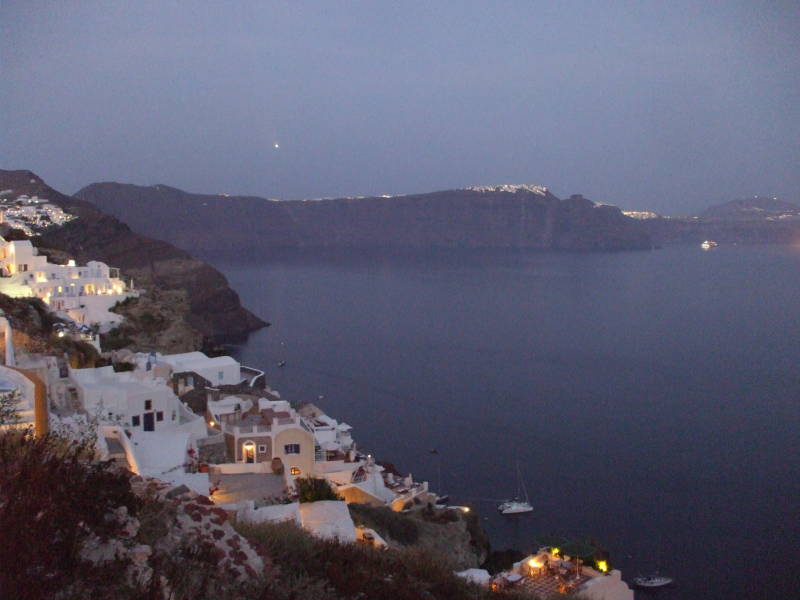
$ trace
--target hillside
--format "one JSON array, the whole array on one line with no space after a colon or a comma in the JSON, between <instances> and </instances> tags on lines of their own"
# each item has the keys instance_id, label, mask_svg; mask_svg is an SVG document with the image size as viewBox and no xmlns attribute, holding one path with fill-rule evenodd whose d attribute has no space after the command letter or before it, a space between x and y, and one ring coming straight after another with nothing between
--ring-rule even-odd
<instances>
[{"instance_id":1,"label":"hillside","mask_svg":"<svg viewBox=\"0 0 800 600\"><path fill-rule=\"evenodd\" d=\"M75 442L53 435L35 438L21 431L0 431L0 525L3 532L13 532L14 539L0 546L0 594L1 598L113 598L121 600L264 600L427 599L525 600L523 593L495 592L467 583L453 573L453 565L440 555L416 548L384 551L357 544L316 538L293 523L247 525L231 520L228 512L184 486L177 487L123 470L110 461L95 461L92 441Z\"/></svg>"},{"instance_id":2,"label":"hillside","mask_svg":"<svg viewBox=\"0 0 800 600\"><path fill-rule=\"evenodd\" d=\"M134 230L161 239L172 239L177 246L206 257L223 253L250 254L281 248L419 248L442 247L485 248L526 248L572 250L606 250L650 248L650 240L639 224L623 215L616 207L596 204L578 195L562 201L543 188L528 186L504 186L462 189L394 197L343 198L308 201L277 201L254 197L196 194L163 185L146 187L120 183L95 183L81 190L75 195L128 222Z\"/></svg>"},{"instance_id":3,"label":"hillside","mask_svg":"<svg viewBox=\"0 0 800 600\"><path fill-rule=\"evenodd\" d=\"M133 279L137 287L176 291L185 298L185 320L199 335L214 338L243 335L265 325L264 321L242 307L237 294L229 287L226 279L219 271L165 241L153 239L132 231L128 226L117 218L99 210L84 200L64 195L48 186L41 178L29 171L12 171L0 170L0 189L44 198L79 217L58 228L51 228L41 236L32 238L33 243L45 254L68 255L80 262L99 260L121 269L124 277Z\"/></svg>"},{"instance_id":4,"label":"hillside","mask_svg":"<svg viewBox=\"0 0 800 600\"><path fill-rule=\"evenodd\" d=\"M661 217L642 220L642 225L656 244L683 243L698 244L707 238L722 243L763 244L777 244L792 245L800 242L800 206L774 197L757 196L752 198L738 199L709 207L698 216L673 218Z\"/></svg>"},{"instance_id":5,"label":"hillside","mask_svg":"<svg viewBox=\"0 0 800 600\"><path fill-rule=\"evenodd\" d=\"M800 205L795 204L781 200L776 197L768 197L756 196L752 198L737 199L710 207L701 214L702 219L752 221L777 220L787 219L800 220Z\"/></svg>"}]
</instances>

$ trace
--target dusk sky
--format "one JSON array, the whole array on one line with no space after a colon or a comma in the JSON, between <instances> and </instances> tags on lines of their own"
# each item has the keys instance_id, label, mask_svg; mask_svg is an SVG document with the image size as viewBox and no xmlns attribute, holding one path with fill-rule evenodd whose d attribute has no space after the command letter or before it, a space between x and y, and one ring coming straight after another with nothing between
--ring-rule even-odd
<instances>
[{"instance_id":1,"label":"dusk sky","mask_svg":"<svg viewBox=\"0 0 800 600\"><path fill-rule=\"evenodd\" d=\"M800 199L800 1L650 2L332 2L89 2L4 0L0 2L0 168L30 168L66 194L98 180L171 185L195 192L246 194L283 198L412 193L484 184L527 183L546 185L559 197L579 192L597 201L673 214L696 213L712 203L757 194L776 194L793 201Z\"/></svg>"}]
</instances>

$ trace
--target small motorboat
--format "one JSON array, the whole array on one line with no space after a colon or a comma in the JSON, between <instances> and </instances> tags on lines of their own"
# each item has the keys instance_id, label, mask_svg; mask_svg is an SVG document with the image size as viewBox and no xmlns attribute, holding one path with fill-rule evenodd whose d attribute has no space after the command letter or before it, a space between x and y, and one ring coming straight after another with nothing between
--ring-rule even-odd
<instances>
[{"instance_id":1,"label":"small motorboat","mask_svg":"<svg viewBox=\"0 0 800 600\"><path fill-rule=\"evenodd\" d=\"M662 587L670 584L673 582L673 578L656 574L651 576L640 576L633 579L633 582L636 586L644 588L653 588Z\"/></svg>"},{"instance_id":2,"label":"small motorboat","mask_svg":"<svg viewBox=\"0 0 800 600\"><path fill-rule=\"evenodd\" d=\"M710 249L718 246L718 243L712 240L706 240L701 243L701 248L705 250L709 250Z\"/></svg>"},{"instance_id":3,"label":"small motorboat","mask_svg":"<svg viewBox=\"0 0 800 600\"><path fill-rule=\"evenodd\" d=\"M284 367L286 365L286 361L279 361L277 366L280 367Z\"/></svg>"}]
</instances>

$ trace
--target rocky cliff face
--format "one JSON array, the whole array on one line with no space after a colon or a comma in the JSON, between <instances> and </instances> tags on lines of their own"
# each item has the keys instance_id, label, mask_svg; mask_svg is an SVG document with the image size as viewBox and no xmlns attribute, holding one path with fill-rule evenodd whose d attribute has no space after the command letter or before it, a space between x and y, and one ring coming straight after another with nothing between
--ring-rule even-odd
<instances>
[{"instance_id":1,"label":"rocky cliff face","mask_svg":"<svg viewBox=\"0 0 800 600\"><path fill-rule=\"evenodd\" d=\"M146 289L156 287L166 290L185 290L189 311L184 316L189 325L202 335L215 338L243 335L267 324L242 307L237 294L229 287L225 278L219 271L170 244L135 233L124 223L112 215L102 212L87 201L64 195L49 187L41 178L29 171L0 171L0 190L12 189L17 194L37 195L80 217L63 226L49 230L42 237L32 239L43 253L56 252L67 253L78 261L99 260L120 268L126 279L133 278L135 285Z\"/></svg>"},{"instance_id":2,"label":"rocky cliff face","mask_svg":"<svg viewBox=\"0 0 800 600\"><path fill-rule=\"evenodd\" d=\"M531 186L504 186L444 191L418 195L302 201L276 201L260 198L193 194L163 185L146 187L113 183L97 183L80 190L78 196L125 220L136 230L161 239L174 239L177 245L203 257L226 252L245 253L264 253L277 248L400 248L458 247L469 248L527 248L577 250L650 248L650 239L639 223L626 217L615 207L596 204L578 195L562 201L544 189ZM211 238L207 233L212 222L215 235Z\"/></svg>"}]
</instances>

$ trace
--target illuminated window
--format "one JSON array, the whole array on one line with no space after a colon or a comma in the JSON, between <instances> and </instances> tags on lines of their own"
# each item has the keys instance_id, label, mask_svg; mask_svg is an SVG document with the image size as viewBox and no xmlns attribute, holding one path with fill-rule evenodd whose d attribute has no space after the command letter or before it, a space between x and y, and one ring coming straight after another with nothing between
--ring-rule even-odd
<instances>
[{"instance_id":1,"label":"illuminated window","mask_svg":"<svg viewBox=\"0 0 800 600\"><path fill-rule=\"evenodd\" d=\"M284 446L284 450L285 454L299 454L300 452L300 444L287 444Z\"/></svg>"},{"instance_id":2,"label":"illuminated window","mask_svg":"<svg viewBox=\"0 0 800 600\"><path fill-rule=\"evenodd\" d=\"M291 467L290 470L290 474L294 476L300 475L301 474L301 470L297 467Z\"/></svg>"}]
</instances>

